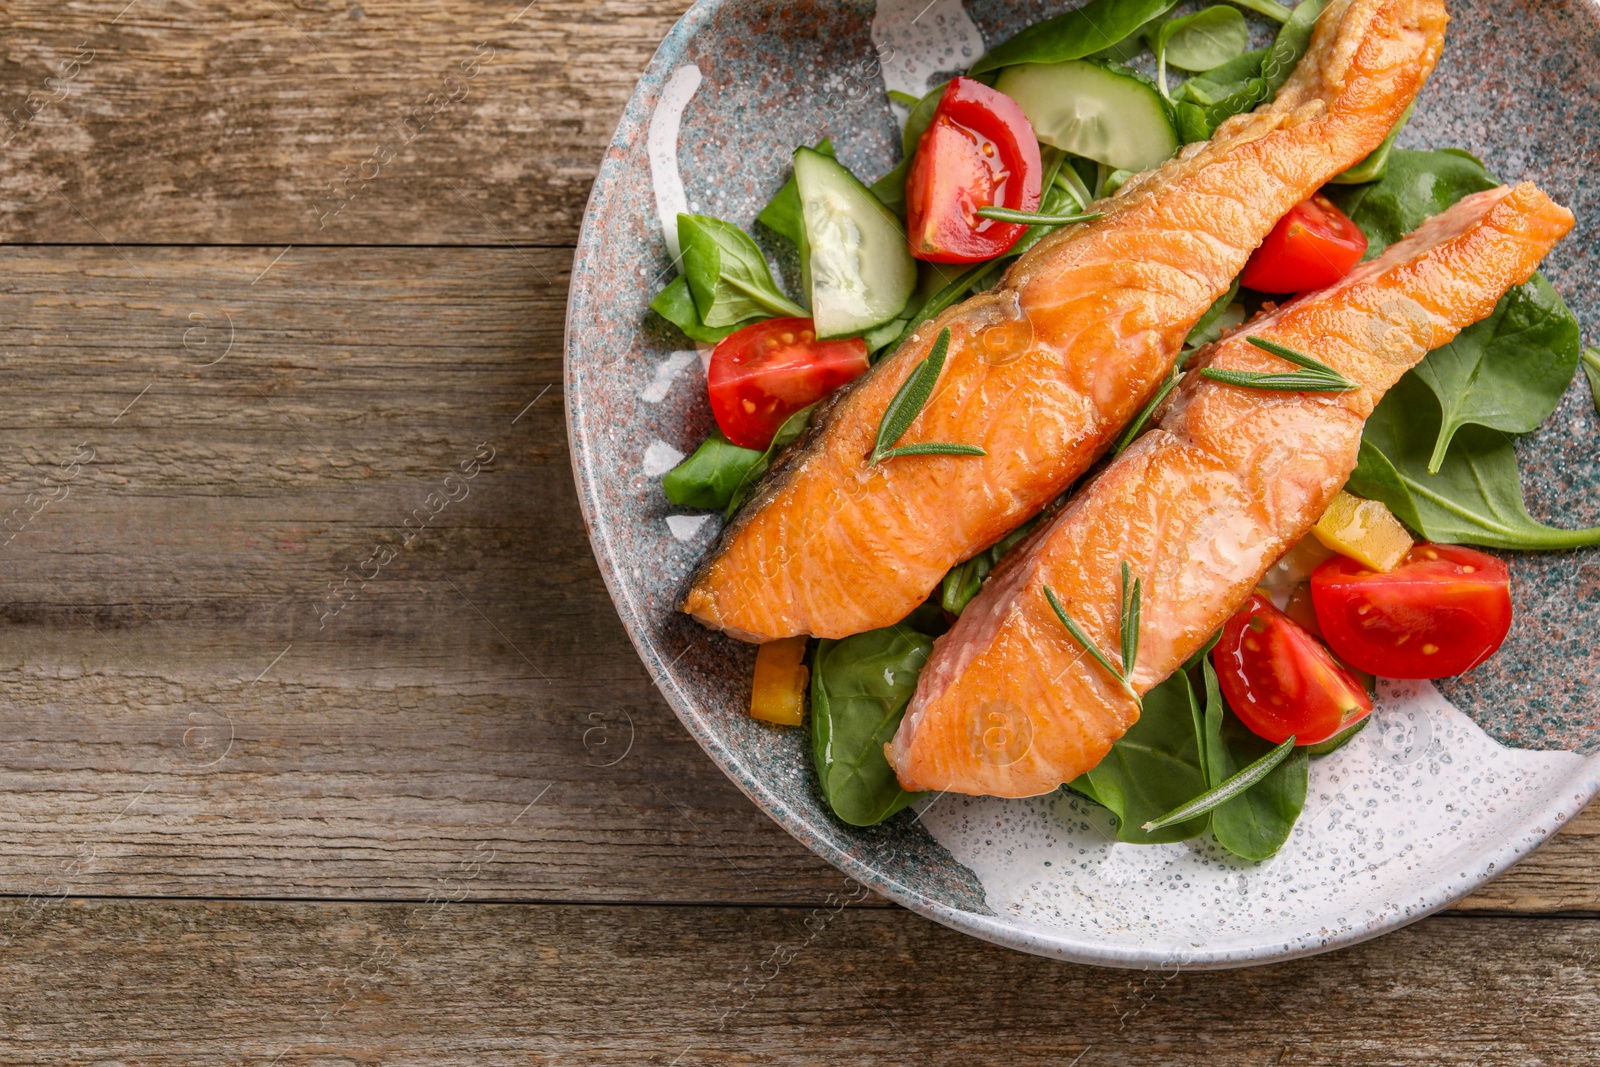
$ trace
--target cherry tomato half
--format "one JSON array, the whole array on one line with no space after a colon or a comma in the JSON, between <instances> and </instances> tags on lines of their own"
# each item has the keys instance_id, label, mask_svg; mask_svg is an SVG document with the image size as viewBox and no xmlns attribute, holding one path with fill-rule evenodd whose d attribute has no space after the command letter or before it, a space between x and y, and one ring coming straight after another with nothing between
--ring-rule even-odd
<instances>
[{"instance_id":1,"label":"cherry tomato half","mask_svg":"<svg viewBox=\"0 0 1600 1067\"><path fill-rule=\"evenodd\" d=\"M1372 701L1361 681L1334 660L1328 649L1275 607L1267 597L1257 592L1226 624L1212 656L1221 688L1234 712L1254 734L1278 744L1294 735L1298 746L1312 745L1332 737L1372 712Z\"/></svg>"},{"instance_id":2,"label":"cherry tomato half","mask_svg":"<svg viewBox=\"0 0 1600 1067\"><path fill-rule=\"evenodd\" d=\"M1245 287L1267 293L1297 293L1330 286L1350 271L1366 252L1368 241L1363 232L1326 197L1316 194L1292 208L1278 223L1248 261L1240 281Z\"/></svg>"},{"instance_id":3,"label":"cherry tomato half","mask_svg":"<svg viewBox=\"0 0 1600 1067\"><path fill-rule=\"evenodd\" d=\"M779 318L753 324L728 335L714 349L709 366L708 385L713 414L720 429L732 443L749 449L766 450L779 427L789 416L863 374L869 367L867 347L861 338L819 341L811 318Z\"/></svg>"},{"instance_id":4,"label":"cherry tomato half","mask_svg":"<svg viewBox=\"0 0 1600 1067\"><path fill-rule=\"evenodd\" d=\"M1012 248L1028 226L985 219L975 215L980 208L995 206L1027 211L1036 210L1040 201L1042 170L1038 141L1022 110L1009 97L973 79L958 76L948 84L933 118L920 137L906 183L908 245L913 256L934 262L967 263L990 259Z\"/></svg>"},{"instance_id":5,"label":"cherry tomato half","mask_svg":"<svg viewBox=\"0 0 1600 1067\"><path fill-rule=\"evenodd\" d=\"M1394 570L1380 574L1345 556L1328 560L1314 571L1310 585L1318 622L1329 645L1350 664L1377 675L1402 679L1432 679L1461 673L1483 662L1502 645L1513 618L1508 567L1502 560L1466 547L1422 543L1415 546Z\"/></svg>"}]
</instances>

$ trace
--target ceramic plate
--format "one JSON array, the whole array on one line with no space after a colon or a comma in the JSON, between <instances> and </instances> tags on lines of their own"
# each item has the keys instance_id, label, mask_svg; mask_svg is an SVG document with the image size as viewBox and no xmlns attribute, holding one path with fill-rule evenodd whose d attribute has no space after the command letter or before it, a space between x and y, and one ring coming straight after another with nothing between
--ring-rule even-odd
<instances>
[{"instance_id":1,"label":"ceramic plate","mask_svg":"<svg viewBox=\"0 0 1600 1067\"><path fill-rule=\"evenodd\" d=\"M676 269L660 222L684 209L719 216L747 228L784 178L792 148L830 135L843 162L870 181L897 162L899 133L884 90L920 93L1021 28L1071 5L1071 0L878 0L703 0L664 40L630 101L596 181L576 255L567 325L566 381L571 446L579 494L600 568L637 650L683 724L736 784L785 829L851 876L934 920L1003 945L1075 961L1113 965L1221 967L1306 955L1372 937L1453 902L1537 847L1600 789L1600 552L1520 556L1511 561L1516 623L1505 648L1484 667L1441 684L1383 684L1374 724L1336 754L1314 762L1306 809L1284 850L1266 863L1243 862L1202 841L1156 847L1113 843L1110 814L1064 791L1027 801L945 796L864 831L835 821L816 791L805 730L766 727L745 714L755 649L707 631L674 610L693 570L717 536L720 518L671 506L658 480L712 428L700 354L646 307ZM1600 70L1600 11L1591 0L1450 0L1453 19L1443 59L1400 142L1411 147L1466 147L1503 179L1533 179L1578 214L1578 227L1543 267L1593 337L1599 336ZM1558 525L1600 524L1597 418L1580 376L1547 426L1518 443L1533 513Z\"/></svg>"}]
</instances>

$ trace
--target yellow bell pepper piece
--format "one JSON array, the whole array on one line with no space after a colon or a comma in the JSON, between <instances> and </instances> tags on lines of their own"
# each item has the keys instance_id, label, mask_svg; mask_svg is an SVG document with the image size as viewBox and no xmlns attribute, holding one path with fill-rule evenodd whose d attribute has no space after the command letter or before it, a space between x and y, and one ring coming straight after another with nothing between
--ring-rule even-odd
<instances>
[{"instance_id":1,"label":"yellow bell pepper piece","mask_svg":"<svg viewBox=\"0 0 1600 1067\"><path fill-rule=\"evenodd\" d=\"M1413 545L1413 540L1405 528L1381 502L1358 498L1341 490L1313 528L1314 536L1329 549L1355 560L1376 571L1385 572L1392 570L1402 561Z\"/></svg>"},{"instance_id":2,"label":"yellow bell pepper piece","mask_svg":"<svg viewBox=\"0 0 1600 1067\"><path fill-rule=\"evenodd\" d=\"M758 648L751 699L750 713L754 718L775 724L797 726L802 723L806 690L809 679L809 668L803 663L808 639L801 636L764 643Z\"/></svg>"}]
</instances>

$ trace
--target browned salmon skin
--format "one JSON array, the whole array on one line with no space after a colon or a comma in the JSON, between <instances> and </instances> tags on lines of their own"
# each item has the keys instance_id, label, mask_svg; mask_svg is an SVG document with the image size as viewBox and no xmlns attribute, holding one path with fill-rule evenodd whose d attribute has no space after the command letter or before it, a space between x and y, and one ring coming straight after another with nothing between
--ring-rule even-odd
<instances>
[{"instance_id":1,"label":"browned salmon skin","mask_svg":"<svg viewBox=\"0 0 1600 1067\"><path fill-rule=\"evenodd\" d=\"M1043 595L1046 584L1088 637L1116 663L1123 560L1143 583L1142 624L1131 689L1142 694L1161 682L1198 650L1247 596L1274 561L1307 532L1355 468L1363 423L1384 393L1423 356L1490 312L1504 292L1528 279L1543 256L1572 226L1572 216L1530 183L1486 191L1462 201L1329 289L1304 296L1204 351L1151 432L1144 435L1011 555L937 644L887 756L904 788L1019 797L1048 792L1093 767L1138 717L1138 701L1066 631ZM1347 394L1280 393L1223 384L1198 375L1203 366L1250 371L1291 371L1293 366L1247 342L1246 334L1277 342L1329 364L1361 387Z\"/></svg>"},{"instance_id":2,"label":"browned salmon skin","mask_svg":"<svg viewBox=\"0 0 1600 1067\"><path fill-rule=\"evenodd\" d=\"M1379 144L1435 66L1447 17L1441 0L1334 0L1322 14L1305 57L1271 106L1225 121L1209 143L1192 145L1163 167L1138 176L1098 207L1106 218L1057 231L1019 259L1000 286L940 315L834 401L773 471L697 576L681 608L708 625L753 642L804 634L836 638L896 623L923 601L950 567L984 549L1039 510L1086 470L1163 380L1193 324L1225 290L1281 215ZM868 459L887 404L945 327L953 334L947 363L934 394L899 443L946 441L981 446L986 457L907 456L869 466Z\"/></svg>"}]
</instances>

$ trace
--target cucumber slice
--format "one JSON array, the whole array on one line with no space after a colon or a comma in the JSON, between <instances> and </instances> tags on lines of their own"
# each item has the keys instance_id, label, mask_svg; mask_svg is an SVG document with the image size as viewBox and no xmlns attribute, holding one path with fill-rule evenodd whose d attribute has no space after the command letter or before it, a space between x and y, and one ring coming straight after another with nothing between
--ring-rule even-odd
<instances>
[{"instance_id":1,"label":"cucumber slice","mask_svg":"<svg viewBox=\"0 0 1600 1067\"><path fill-rule=\"evenodd\" d=\"M847 168L821 153L802 147L795 151L794 170L803 216L802 266L814 321L819 338L854 336L899 316L916 286L917 273L901 223Z\"/></svg>"},{"instance_id":2,"label":"cucumber slice","mask_svg":"<svg viewBox=\"0 0 1600 1067\"><path fill-rule=\"evenodd\" d=\"M1094 60L1075 60L1049 64L1025 64L1005 69L995 87L1019 104L1041 142L1119 169L1136 173L1160 165L1178 150L1180 142L1170 108L1147 77L1129 68Z\"/></svg>"}]
</instances>

